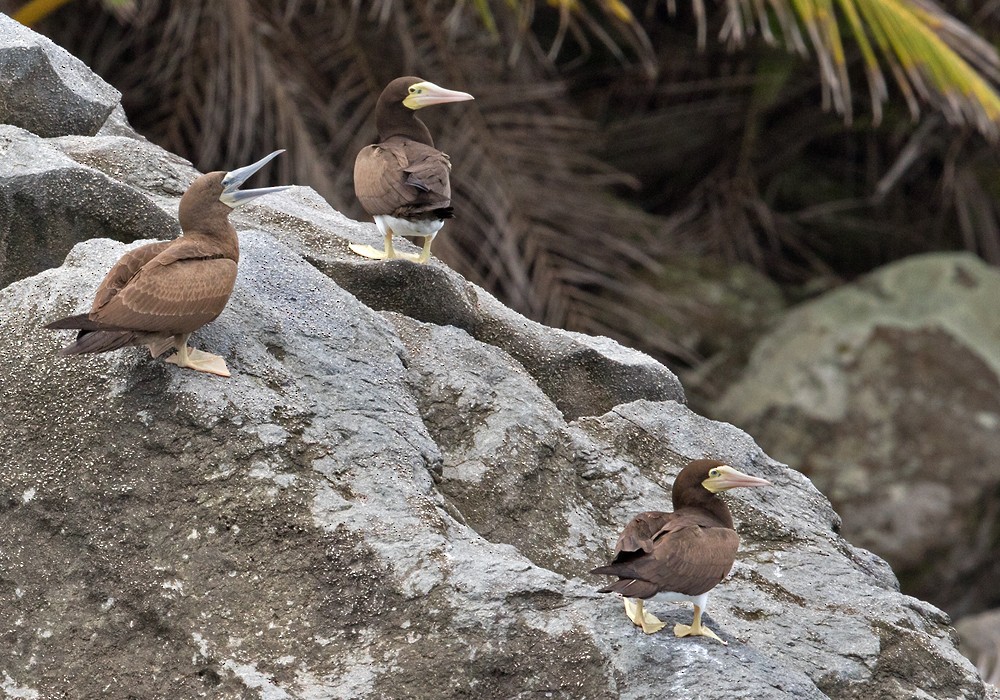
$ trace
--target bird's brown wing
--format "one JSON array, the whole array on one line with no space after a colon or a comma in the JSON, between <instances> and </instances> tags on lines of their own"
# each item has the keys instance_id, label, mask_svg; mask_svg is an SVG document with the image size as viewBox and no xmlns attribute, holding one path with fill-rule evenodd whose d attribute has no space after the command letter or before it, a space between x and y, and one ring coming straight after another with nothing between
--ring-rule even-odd
<instances>
[{"instance_id":1,"label":"bird's brown wing","mask_svg":"<svg viewBox=\"0 0 1000 700\"><path fill-rule=\"evenodd\" d=\"M213 256L212 248L201 242L182 239L172 242L130 276L126 284L102 305L91 312L90 317L104 326L113 328L175 334L190 333L216 318L224 308L232 291L236 279L237 263L231 259Z\"/></svg>"},{"instance_id":2,"label":"bird's brown wing","mask_svg":"<svg viewBox=\"0 0 1000 700\"><path fill-rule=\"evenodd\" d=\"M450 207L450 161L447 155L431 146L399 137L393 137L384 142L362 149L356 160L354 174L356 195L365 210L371 215L414 216Z\"/></svg>"},{"instance_id":3,"label":"bird's brown wing","mask_svg":"<svg viewBox=\"0 0 1000 700\"><path fill-rule=\"evenodd\" d=\"M654 511L647 511L637 515L626 525L616 544L614 561L625 560L639 554L652 552L654 535L673 517L673 513Z\"/></svg>"},{"instance_id":4,"label":"bird's brown wing","mask_svg":"<svg viewBox=\"0 0 1000 700\"><path fill-rule=\"evenodd\" d=\"M142 246L128 252L121 257L107 274L101 283L97 291L91 307L91 313L95 312L123 289L129 281L144 265L162 252L171 245L172 241L162 241Z\"/></svg>"},{"instance_id":5,"label":"bird's brown wing","mask_svg":"<svg viewBox=\"0 0 1000 700\"><path fill-rule=\"evenodd\" d=\"M693 596L706 592L716 586L730 571L738 549L739 538L734 530L720 526L708 515L678 512L670 515L658 531L638 549L630 553L625 550L620 551L611 565L598 568L595 572L619 576L621 580L604 590L619 592L633 580L651 585L631 585L629 591L637 597L648 597L659 591L671 591ZM655 518L646 520L647 527L655 526ZM635 529L641 534L641 525Z\"/></svg>"}]
</instances>

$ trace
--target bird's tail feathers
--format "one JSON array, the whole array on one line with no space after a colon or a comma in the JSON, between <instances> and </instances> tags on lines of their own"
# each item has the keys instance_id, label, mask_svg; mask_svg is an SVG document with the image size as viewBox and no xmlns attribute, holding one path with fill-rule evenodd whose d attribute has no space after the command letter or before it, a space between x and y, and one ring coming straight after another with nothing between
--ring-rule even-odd
<instances>
[{"instance_id":1,"label":"bird's tail feathers","mask_svg":"<svg viewBox=\"0 0 1000 700\"><path fill-rule=\"evenodd\" d=\"M64 356L82 354L106 352L124 347L140 344L141 340L138 333L131 331L105 330L81 330L74 343L61 349L59 354Z\"/></svg>"},{"instance_id":2,"label":"bird's tail feathers","mask_svg":"<svg viewBox=\"0 0 1000 700\"><path fill-rule=\"evenodd\" d=\"M659 591L655 584L649 582L636 579L631 579L623 578L597 591L601 593L618 593L624 596L636 598L648 598L654 595Z\"/></svg>"},{"instance_id":3,"label":"bird's tail feathers","mask_svg":"<svg viewBox=\"0 0 1000 700\"><path fill-rule=\"evenodd\" d=\"M89 318L89 314L80 314L63 318L46 324L44 328L53 329L70 329L87 330L91 331L101 329L101 325Z\"/></svg>"}]
</instances>

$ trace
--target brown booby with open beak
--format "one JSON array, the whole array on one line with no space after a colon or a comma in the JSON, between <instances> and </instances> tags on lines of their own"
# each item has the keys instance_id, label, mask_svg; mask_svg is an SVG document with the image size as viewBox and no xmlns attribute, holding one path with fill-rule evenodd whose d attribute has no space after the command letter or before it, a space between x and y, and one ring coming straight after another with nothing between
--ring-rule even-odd
<instances>
[{"instance_id":1,"label":"brown booby with open beak","mask_svg":"<svg viewBox=\"0 0 1000 700\"><path fill-rule=\"evenodd\" d=\"M54 321L45 327L53 329L79 329L76 341L60 351L61 355L105 352L123 347L146 345L154 358L172 348L177 351L165 361L184 367L228 377L230 373L222 357L187 347L187 341L190 334L216 318L224 309L235 284L239 251L237 232L227 218L232 209L260 196L289 189L284 186L239 191L238 187L283 150L279 150L251 165L228 172L215 171L198 177L181 197L178 211L182 235L176 239L144 245L123 255L108 273L97 290L90 312Z\"/></svg>"},{"instance_id":2,"label":"brown booby with open beak","mask_svg":"<svg viewBox=\"0 0 1000 700\"><path fill-rule=\"evenodd\" d=\"M436 148L427 126L416 116L415 111L430 105L475 99L470 94L446 89L417 77L410 76L394 79L381 93L375 108L378 143L362 149L356 160L354 174L356 195L365 210L372 215L384 241L384 251L379 251L371 246L351 244L350 249L363 256L376 259L403 258L423 263L429 259L432 241L446 219L453 217L449 176L451 166L449 157ZM392 234L424 238L423 248L419 256L396 252L392 243Z\"/></svg>"},{"instance_id":3,"label":"brown booby with open beak","mask_svg":"<svg viewBox=\"0 0 1000 700\"><path fill-rule=\"evenodd\" d=\"M738 487L768 486L771 482L744 474L721 462L713 460L695 460L688 464L675 479L672 491L673 513L652 511L639 514L627 524L616 545L614 559L610 565L594 569L591 573L619 576L619 580L598 592L616 592L624 597L627 617L647 633L654 633L666 625L644 609L644 601L671 602L690 601L694 606L693 625L675 624L674 636L703 635L727 644L700 622L706 607L708 592L721 582L731 569L740 543L729 508L716 493Z\"/></svg>"}]
</instances>

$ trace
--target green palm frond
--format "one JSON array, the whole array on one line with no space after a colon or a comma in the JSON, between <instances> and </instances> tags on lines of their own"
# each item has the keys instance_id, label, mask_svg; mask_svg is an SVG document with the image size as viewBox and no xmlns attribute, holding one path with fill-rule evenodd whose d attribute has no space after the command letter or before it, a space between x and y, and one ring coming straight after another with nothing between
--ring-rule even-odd
<instances>
[{"instance_id":1,"label":"green palm frond","mask_svg":"<svg viewBox=\"0 0 1000 700\"><path fill-rule=\"evenodd\" d=\"M849 73L850 53L845 37L852 38L867 77L873 121L878 124L889 96L883 70L890 71L914 118L920 113L920 100L933 105L953 124L970 123L991 139L1000 135L1000 99L993 83L1000 78L1000 60L994 47L929 0L730 0L718 3L723 14L718 38L731 48L743 48L756 34L769 44L783 43L798 54L807 55L812 46L819 69L825 107L831 108L850 123L854 111ZM624 58L618 44L629 50L645 69L655 71L659 65L642 22L619 0L548 0L559 14L559 30L549 52L551 58L561 50L566 33L575 31L578 38L588 31L606 46L614 44L615 55ZM704 48L709 19L703 0L691 0L698 27L698 44ZM512 12L534 3L529 0L509 0ZM584 51L588 45L585 37L579 39ZM675 0L665 2L673 9Z\"/></svg>"}]
</instances>

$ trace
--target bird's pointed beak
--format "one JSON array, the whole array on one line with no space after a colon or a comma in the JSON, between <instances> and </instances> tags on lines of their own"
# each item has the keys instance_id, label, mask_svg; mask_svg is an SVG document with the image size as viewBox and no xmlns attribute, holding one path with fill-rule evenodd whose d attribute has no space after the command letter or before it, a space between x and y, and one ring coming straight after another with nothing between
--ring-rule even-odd
<instances>
[{"instance_id":1,"label":"bird's pointed beak","mask_svg":"<svg viewBox=\"0 0 1000 700\"><path fill-rule=\"evenodd\" d=\"M407 97L403 101L404 106L414 110L431 105L454 102L473 100L475 98L470 94L463 92L446 89L428 81L423 81L410 86Z\"/></svg>"},{"instance_id":2,"label":"bird's pointed beak","mask_svg":"<svg viewBox=\"0 0 1000 700\"><path fill-rule=\"evenodd\" d=\"M771 482L764 479L751 476L743 473L727 465L723 465L712 470L708 479L704 480L702 484L708 491L715 493L739 487L750 487L771 486Z\"/></svg>"},{"instance_id":3,"label":"bird's pointed beak","mask_svg":"<svg viewBox=\"0 0 1000 700\"><path fill-rule=\"evenodd\" d=\"M229 172L223 177L222 184L224 189L222 194L219 198L223 203L232 208L245 204L251 200L264 195L287 190L291 186L279 186L245 190L241 191L238 188L255 173L274 158L285 151L281 149L274 152L254 163Z\"/></svg>"}]
</instances>

